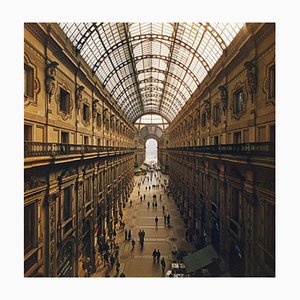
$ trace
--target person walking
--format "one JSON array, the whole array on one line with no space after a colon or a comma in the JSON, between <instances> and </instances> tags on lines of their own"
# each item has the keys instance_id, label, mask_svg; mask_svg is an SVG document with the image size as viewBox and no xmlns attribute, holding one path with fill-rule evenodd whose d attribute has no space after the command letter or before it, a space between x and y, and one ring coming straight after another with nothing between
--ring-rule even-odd
<instances>
[{"instance_id":1,"label":"person walking","mask_svg":"<svg viewBox=\"0 0 300 300\"><path fill-rule=\"evenodd\" d=\"M164 223L166 226L167 222L167 216L164 212Z\"/></svg>"},{"instance_id":2,"label":"person walking","mask_svg":"<svg viewBox=\"0 0 300 300\"><path fill-rule=\"evenodd\" d=\"M186 231L186 235L185 233L186 239L188 242L189 240L189 230L187 227Z\"/></svg>"},{"instance_id":3,"label":"person walking","mask_svg":"<svg viewBox=\"0 0 300 300\"><path fill-rule=\"evenodd\" d=\"M148 210L150 205L150 204L149 200L147 204L148 206Z\"/></svg>"},{"instance_id":4,"label":"person walking","mask_svg":"<svg viewBox=\"0 0 300 300\"><path fill-rule=\"evenodd\" d=\"M165 206L163 204L162 210L163 208L163 213L165 213Z\"/></svg>"},{"instance_id":5,"label":"person walking","mask_svg":"<svg viewBox=\"0 0 300 300\"><path fill-rule=\"evenodd\" d=\"M145 201L145 196L146 196L144 193L144 199Z\"/></svg>"},{"instance_id":6,"label":"person walking","mask_svg":"<svg viewBox=\"0 0 300 300\"><path fill-rule=\"evenodd\" d=\"M155 205L153 201L152 204L153 210Z\"/></svg>"},{"instance_id":7,"label":"person walking","mask_svg":"<svg viewBox=\"0 0 300 300\"><path fill-rule=\"evenodd\" d=\"M161 260L162 272L162 274L164 274L166 265L165 259L164 256Z\"/></svg>"},{"instance_id":8,"label":"person walking","mask_svg":"<svg viewBox=\"0 0 300 300\"><path fill-rule=\"evenodd\" d=\"M156 227L158 224L158 217L156 215L155 219Z\"/></svg>"},{"instance_id":9,"label":"person walking","mask_svg":"<svg viewBox=\"0 0 300 300\"><path fill-rule=\"evenodd\" d=\"M157 261L156 260L156 258L157 252L155 248L152 253L153 258L153 262Z\"/></svg>"},{"instance_id":10,"label":"person walking","mask_svg":"<svg viewBox=\"0 0 300 300\"><path fill-rule=\"evenodd\" d=\"M124 232L125 234L125 242L127 240L128 232L126 228Z\"/></svg>"},{"instance_id":11,"label":"person walking","mask_svg":"<svg viewBox=\"0 0 300 300\"><path fill-rule=\"evenodd\" d=\"M115 263L115 259L114 255L111 255L110 258L111 269L113 269L114 263Z\"/></svg>"},{"instance_id":12,"label":"person walking","mask_svg":"<svg viewBox=\"0 0 300 300\"><path fill-rule=\"evenodd\" d=\"M162 195L160 194L159 200L161 201L162 199Z\"/></svg>"},{"instance_id":13,"label":"person walking","mask_svg":"<svg viewBox=\"0 0 300 300\"><path fill-rule=\"evenodd\" d=\"M140 196L140 191L138 191L138 196Z\"/></svg>"},{"instance_id":14,"label":"person walking","mask_svg":"<svg viewBox=\"0 0 300 300\"><path fill-rule=\"evenodd\" d=\"M132 200L130 200L130 207L132 207Z\"/></svg>"},{"instance_id":15,"label":"person walking","mask_svg":"<svg viewBox=\"0 0 300 300\"><path fill-rule=\"evenodd\" d=\"M129 228L128 235L128 240L131 240L131 230Z\"/></svg>"},{"instance_id":16,"label":"person walking","mask_svg":"<svg viewBox=\"0 0 300 300\"><path fill-rule=\"evenodd\" d=\"M168 214L167 217L167 223L169 227L170 225L170 214Z\"/></svg>"},{"instance_id":17,"label":"person walking","mask_svg":"<svg viewBox=\"0 0 300 300\"><path fill-rule=\"evenodd\" d=\"M147 192L147 185L145 188Z\"/></svg>"},{"instance_id":18,"label":"person walking","mask_svg":"<svg viewBox=\"0 0 300 300\"><path fill-rule=\"evenodd\" d=\"M156 255L157 263L161 262L160 261L160 258L161 254L158 248Z\"/></svg>"},{"instance_id":19,"label":"person walking","mask_svg":"<svg viewBox=\"0 0 300 300\"><path fill-rule=\"evenodd\" d=\"M132 248L131 251L133 251L135 246L135 241L136 240L132 239L131 244L132 244Z\"/></svg>"},{"instance_id":20,"label":"person walking","mask_svg":"<svg viewBox=\"0 0 300 300\"><path fill-rule=\"evenodd\" d=\"M116 264L116 268L117 276L119 274L120 268L120 264L119 260L117 260Z\"/></svg>"}]
</instances>

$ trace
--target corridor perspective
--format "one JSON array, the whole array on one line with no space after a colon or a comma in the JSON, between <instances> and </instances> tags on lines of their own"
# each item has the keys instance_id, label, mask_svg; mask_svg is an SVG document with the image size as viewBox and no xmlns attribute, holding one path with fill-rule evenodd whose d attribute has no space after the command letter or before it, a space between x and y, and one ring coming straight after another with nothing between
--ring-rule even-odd
<instances>
[{"instance_id":1,"label":"corridor perspective","mask_svg":"<svg viewBox=\"0 0 300 300\"><path fill-rule=\"evenodd\" d=\"M275 23L24 23L24 277L245 277L275 277Z\"/></svg>"}]
</instances>

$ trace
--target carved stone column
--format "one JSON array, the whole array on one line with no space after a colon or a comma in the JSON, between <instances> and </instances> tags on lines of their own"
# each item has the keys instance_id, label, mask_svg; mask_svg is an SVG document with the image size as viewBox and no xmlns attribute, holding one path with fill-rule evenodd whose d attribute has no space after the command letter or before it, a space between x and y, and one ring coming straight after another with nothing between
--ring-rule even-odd
<instances>
[{"instance_id":1,"label":"carved stone column","mask_svg":"<svg viewBox=\"0 0 300 300\"><path fill-rule=\"evenodd\" d=\"M255 198L253 194L246 191L243 191L242 195L245 205L246 203L245 211L246 215L245 226L245 273L246 276L253 276L253 258L254 254L253 250L254 246L253 244L254 242L253 229L254 223L253 225L254 212Z\"/></svg>"},{"instance_id":2,"label":"carved stone column","mask_svg":"<svg viewBox=\"0 0 300 300\"><path fill-rule=\"evenodd\" d=\"M56 263L57 243L57 228L56 223L57 225L56 212L56 201L59 197L59 193L55 193L47 196L48 212L48 239L49 263L48 268L50 277L56 277Z\"/></svg>"}]
</instances>

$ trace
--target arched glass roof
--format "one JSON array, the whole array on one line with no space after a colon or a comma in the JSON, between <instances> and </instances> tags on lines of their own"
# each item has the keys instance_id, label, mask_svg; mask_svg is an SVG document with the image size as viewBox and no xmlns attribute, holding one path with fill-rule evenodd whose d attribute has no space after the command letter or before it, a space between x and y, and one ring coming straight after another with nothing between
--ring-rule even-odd
<instances>
[{"instance_id":1,"label":"arched glass roof","mask_svg":"<svg viewBox=\"0 0 300 300\"><path fill-rule=\"evenodd\" d=\"M144 114L158 114L164 117L168 122L172 121L180 110L220 57L223 52L243 26L243 23L60 23L59 25L73 44L76 50L83 58L132 122L134 122Z\"/></svg>"},{"instance_id":2,"label":"arched glass roof","mask_svg":"<svg viewBox=\"0 0 300 300\"><path fill-rule=\"evenodd\" d=\"M155 126L160 128L163 130L167 128L169 124L167 120L165 120L162 116L155 114L146 114L141 117L135 122L135 126L140 130L145 127L149 126L150 125L155 125Z\"/></svg>"}]
</instances>

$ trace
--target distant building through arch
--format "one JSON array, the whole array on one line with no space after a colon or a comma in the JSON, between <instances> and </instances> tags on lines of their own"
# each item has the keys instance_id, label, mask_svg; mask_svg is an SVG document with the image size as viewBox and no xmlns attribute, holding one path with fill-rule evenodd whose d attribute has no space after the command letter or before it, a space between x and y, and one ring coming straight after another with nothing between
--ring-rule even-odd
<instances>
[{"instance_id":1,"label":"distant building through arch","mask_svg":"<svg viewBox=\"0 0 300 300\"><path fill-rule=\"evenodd\" d=\"M146 162L157 162L158 155L157 154L157 148L158 144L156 140L152 138L151 138L146 141Z\"/></svg>"}]
</instances>

